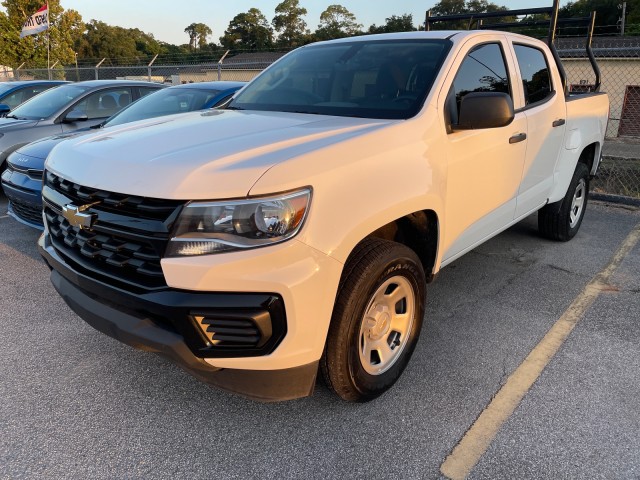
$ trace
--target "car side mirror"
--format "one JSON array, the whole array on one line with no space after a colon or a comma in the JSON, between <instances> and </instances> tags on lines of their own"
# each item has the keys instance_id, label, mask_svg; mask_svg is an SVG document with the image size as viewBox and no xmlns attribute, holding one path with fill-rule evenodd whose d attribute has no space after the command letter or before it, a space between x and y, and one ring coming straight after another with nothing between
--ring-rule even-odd
<instances>
[{"instance_id":1,"label":"car side mirror","mask_svg":"<svg viewBox=\"0 0 640 480\"><path fill-rule=\"evenodd\" d=\"M64 123L73 123L77 122L86 121L88 120L88 116L84 112L76 110L73 110L66 115L64 119Z\"/></svg>"},{"instance_id":2,"label":"car side mirror","mask_svg":"<svg viewBox=\"0 0 640 480\"><path fill-rule=\"evenodd\" d=\"M498 128L509 125L513 120L515 115L512 98L507 94L499 92L473 92L463 96L460 106L459 120L457 125L452 125L453 131L460 130Z\"/></svg>"},{"instance_id":3,"label":"car side mirror","mask_svg":"<svg viewBox=\"0 0 640 480\"><path fill-rule=\"evenodd\" d=\"M8 114L11 110L11 109L8 105L4 104L0 104L0 117L3 117Z\"/></svg>"}]
</instances>

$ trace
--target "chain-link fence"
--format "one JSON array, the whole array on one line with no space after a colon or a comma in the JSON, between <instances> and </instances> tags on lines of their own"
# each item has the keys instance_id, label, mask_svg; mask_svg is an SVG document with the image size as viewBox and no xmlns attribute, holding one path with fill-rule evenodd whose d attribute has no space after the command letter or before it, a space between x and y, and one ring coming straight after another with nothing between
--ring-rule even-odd
<instances>
[{"instance_id":1,"label":"chain-link fence","mask_svg":"<svg viewBox=\"0 0 640 480\"><path fill-rule=\"evenodd\" d=\"M599 192L640 198L640 37L595 37L592 46L601 74L601 91L607 92L610 102L610 112L606 135L606 141L603 151L604 159L598 175L593 184L593 189ZM572 92L585 92L592 91L595 81L595 75L586 53L584 38L558 39L556 45L567 75L567 85Z\"/></svg>"},{"instance_id":2,"label":"chain-link fence","mask_svg":"<svg viewBox=\"0 0 640 480\"><path fill-rule=\"evenodd\" d=\"M593 48L602 76L601 91L608 93L611 107L603 153L605 157L599 176L593 184L597 191L640 198L640 37L596 37L593 41ZM51 69L9 69L0 66L0 80L61 79L76 81L99 79L117 79L144 80L175 85L180 84L219 80L249 81L285 53L279 52L251 52L215 59L204 59L188 64L177 61L161 61L128 66L112 65L105 59L92 66L56 66ZM595 82L595 76L586 53L584 37L558 39L556 45L567 75L567 85L572 92L587 92L592 90Z\"/></svg>"},{"instance_id":3,"label":"chain-link fence","mask_svg":"<svg viewBox=\"0 0 640 480\"><path fill-rule=\"evenodd\" d=\"M56 79L62 80L81 81L103 79L115 79L144 80L161 83L174 84L194 83L219 80L250 81L259 73L285 53L279 52L254 52L238 54L228 58L224 57L220 60L211 58L192 63L162 62L157 63L152 60L149 64L131 65L112 65L104 59L92 66L82 65L62 66L58 65L50 69L35 69L25 68L9 69L0 67L0 81L9 80Z\"/></svg>"}]
</instances>

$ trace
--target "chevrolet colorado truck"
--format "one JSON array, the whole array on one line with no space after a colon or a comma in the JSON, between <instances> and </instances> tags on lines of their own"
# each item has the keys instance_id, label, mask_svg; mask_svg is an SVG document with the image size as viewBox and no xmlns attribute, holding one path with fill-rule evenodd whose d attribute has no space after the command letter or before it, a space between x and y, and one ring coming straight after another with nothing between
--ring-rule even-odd
<instances>
[{"instance_id":1,"label":"chevrolet colorado truck","mask_svg":"<svg viewBox=\"0 0 640 480\"><path fill-rule=\"evenodd\" d=\"M578 232L586 209L590 178L598 167L608 116L607 94L565 95L564 77L548 44L529 37L500 31L474 30L400 33L349 38L304 46L281 58L238 93L227 109L131 123L116 132L101 132L60 143L47 158L43 192L45 232L38 242L56 290L76 313L96 329L129 345L164 355L201 380L256 399L271 401L310 396L319 371L332 391L347 401L367 401L387 391L401 375L416 345L425 315L425 287L444 266L536 211L541 235L566 242Z\"/></svg>"}]
</instances>

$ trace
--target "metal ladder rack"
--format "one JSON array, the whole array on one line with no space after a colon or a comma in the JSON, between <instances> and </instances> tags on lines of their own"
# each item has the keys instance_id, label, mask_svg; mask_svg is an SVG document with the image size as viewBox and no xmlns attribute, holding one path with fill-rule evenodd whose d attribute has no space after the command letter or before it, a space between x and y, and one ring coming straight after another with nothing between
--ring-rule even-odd
<instances>
[{"instance_id":1,"label":"metal ladder rack","mask_svg":"<svg viewBox=\"0 0 640 480\"><path fill-rule=\"evenodd\" d=\"M554 0L553 5L549 7L532 8L481 13L472 13L432 16L430 10L426 12L425 25L425 30L430 32L432 24L440 22L468 20L468 30L472 29L475 22L477 29L485 30L489 29L496 30L507 28L516 28L548 25L549 29L547 37L547 42L558 68L564 92L567 91L566 73L554 44L558 25L574 24L588 27L585 49L595 75L594 91L598 92L601 85L601 73L596 61L592 48L592 40L594 31L596 12L594 11L587 17L560 19L558 15L559 9L559 0ZM549 15L550 19L543 21L512 22L484 24L482 20L527 15L540 15L543 14Z\"/></svg>"}]
</instances>

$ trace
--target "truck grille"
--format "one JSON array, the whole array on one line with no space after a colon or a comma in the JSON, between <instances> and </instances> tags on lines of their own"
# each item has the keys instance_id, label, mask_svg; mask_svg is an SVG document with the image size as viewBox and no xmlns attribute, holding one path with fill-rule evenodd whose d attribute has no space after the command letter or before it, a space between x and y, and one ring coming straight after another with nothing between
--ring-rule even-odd
<instances>
[{"instance_id":1,"label":"truck grille","mask_svg":"<svg viewBox=\"0 0 640 480\"><path fill-rule=\"evenodd\" d=\"M110 284L129 289L134 288L151 289L167 287L160 263L170 237L171 230L184 202L172 201L125 195L81 186L46 171L45 186L43 192L45 218L53 247L75 268ZM63 207L69 203L79 207L93 204L83 212L95 217L92 227L84 229L71 225L62 212Z\"/></svg>"},{"instance_id":2,"label":"truck grille","mask_svg":"<svg viewBox=\"0 0 640 480\"><path fill-rule=\"evenodd\" d=\"M20 218L28 222L40 225L42 225L42 210L41 206L28 204L23 202L12 199L11 202L11 208L14 214Z\"/></svg>"}]
</instances>

